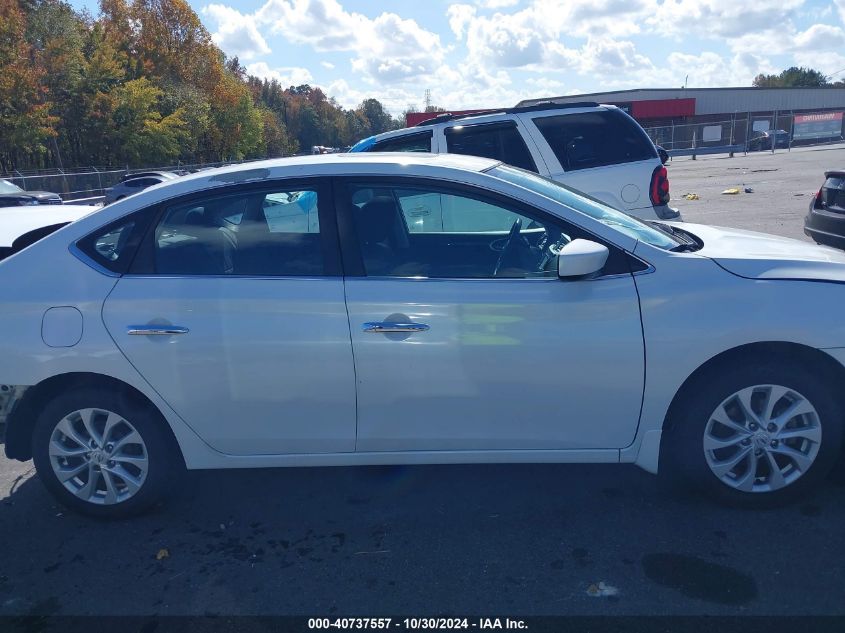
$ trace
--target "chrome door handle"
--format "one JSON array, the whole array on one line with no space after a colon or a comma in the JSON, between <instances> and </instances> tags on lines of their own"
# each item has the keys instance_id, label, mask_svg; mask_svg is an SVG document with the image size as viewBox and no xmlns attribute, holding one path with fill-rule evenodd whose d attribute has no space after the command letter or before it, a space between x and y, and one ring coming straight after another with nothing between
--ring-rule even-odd
<instances>
[{"instance_id":1,"label":"chrome door handle","mask_svg":"<svg viewBox=\"0 0 845 633\"><path fill-rule=\"evenodd\" d=\"M172 335L185 334L189 332L188 327L176 326L162 326L136 325L136 326L127 326L127 335L154 336L167 336Z\"/></svg>"},{"instance_id":2,"label":"chrome door handle","mask_svg":"<svg viewBox=\"0 0 845 633\"><path fill-rule=\"evenodd\" d=\"M408 333L429 331L429 325L420 323L377 322L368 322L363 324L363 331L371 333Z\"/></svg>"}]
</instances>

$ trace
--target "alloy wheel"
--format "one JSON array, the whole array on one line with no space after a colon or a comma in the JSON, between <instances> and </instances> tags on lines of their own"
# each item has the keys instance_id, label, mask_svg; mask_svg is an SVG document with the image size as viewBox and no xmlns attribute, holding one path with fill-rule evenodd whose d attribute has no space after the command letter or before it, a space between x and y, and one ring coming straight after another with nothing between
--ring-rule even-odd
<instances>
[{"instance_id":1,"label":"alloy wheel","mask_svg":"<svg viewBox=\"0 0 845 633\"><path fill-rule=\"evenodd\" d=\"M789 486L808 471L816 459L821 445L822 429L819 416L814 406L801 394L790 388L778 385L756 385L736 392L724 400L710 416L704 431L703 446L706 460L711 472L725 484L741 492L760 493L772 492Z\"/></svg>"},{"instance_id":2,"label":"alloy wheel","mask_svg":"<svg viewBox=\"0 0 845 633\"><path fill-rule=\"evenodd\" d=\"M143 439L133 425L117 413L97 408L75 410L60 420L52 432L49 447L50 462L54 473L60 483L80 500L97 505L112 505L123 502L132 497L142 488L149 469L148 451Z\"/></svg>"}]
</instances>

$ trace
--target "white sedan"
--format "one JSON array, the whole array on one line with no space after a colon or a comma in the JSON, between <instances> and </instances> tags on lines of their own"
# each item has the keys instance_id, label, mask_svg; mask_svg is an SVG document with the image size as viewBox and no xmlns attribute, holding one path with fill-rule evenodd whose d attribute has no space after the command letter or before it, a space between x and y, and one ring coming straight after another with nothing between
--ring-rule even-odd
<instances>
[{"instance_id":1,"label":"white sedan","mask_svg":"<svg viewBox=\"0 0 845 633\"><path fill-rule=\"evenodd\" d=\"M32 205L0 208L0 260L4 259L64 226L94 211L94 207L86 205Z\"/></svg>"},{"instance_id":2,"label":"white sedan","mask_svg":"<svg viewBox=\"0 0 845 633\"><path fill-rule=\"evenodd\" d=\"M782 501L818 486L842 447L845 404L845 253L772 236L696 225L644 223L549 180L487 159L454 155L363 153L284 159L203 172L160 185L78 220L2 261L0 384L18 396L7 421L5 448L8 458L33 459L43 482L64 504L93 515L116 516L142 511L168 490L180 469L383 464L514 462L627 462L682 478L728 502L752 507Z\"/></svg>"}]
</instances>

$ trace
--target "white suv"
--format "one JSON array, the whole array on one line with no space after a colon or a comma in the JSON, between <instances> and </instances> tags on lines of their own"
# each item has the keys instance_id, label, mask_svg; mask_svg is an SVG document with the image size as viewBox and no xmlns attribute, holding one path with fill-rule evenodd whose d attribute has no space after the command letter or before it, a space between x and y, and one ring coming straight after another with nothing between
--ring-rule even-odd
<instances>
[{"instance_id":1,"label":"white suv","mask_svg":"<svg viewBox=\"0 0 845 633\"><path fill-rule=\"evenodd\" d=\"M669 206L669 185L667 171L661 162L654 144L636 121L617 107L589 102L568 104L545 103L526 107L518 107L481 115L452 115L447 113L413 127L385 133L362 140L351 148L352 152L390 152L401 151L468 154L496 159L546 176L590 195L613 207L643 219L680 220L680 213Z\"/></svg>"}]
</instances>

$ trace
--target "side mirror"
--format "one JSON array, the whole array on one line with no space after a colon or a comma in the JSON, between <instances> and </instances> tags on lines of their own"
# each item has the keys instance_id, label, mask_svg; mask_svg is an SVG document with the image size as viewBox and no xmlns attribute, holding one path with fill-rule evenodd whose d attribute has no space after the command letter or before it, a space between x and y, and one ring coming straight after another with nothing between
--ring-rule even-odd
<instances>
[{"instance_id":1,"label":"side mirror","mask_svg":"<svg viewBox=\"0 0 845 633\"><path fill-rule=\"evenodd\" d=\"M562 278L571 278L582 277L599 272L604 267L609 255L609 250L606 246L592 241L581 239L575 239L568 243L559 251L558 262L558 275Z\"/></svg>"}]
</instances>

